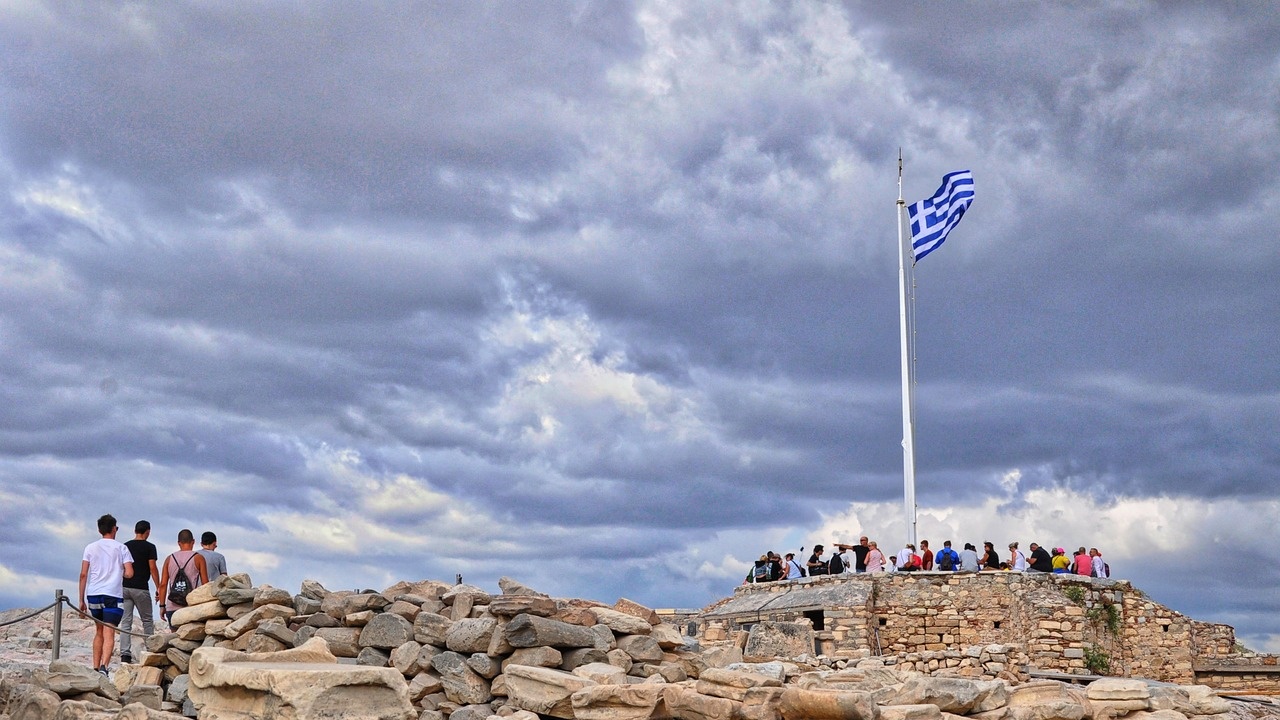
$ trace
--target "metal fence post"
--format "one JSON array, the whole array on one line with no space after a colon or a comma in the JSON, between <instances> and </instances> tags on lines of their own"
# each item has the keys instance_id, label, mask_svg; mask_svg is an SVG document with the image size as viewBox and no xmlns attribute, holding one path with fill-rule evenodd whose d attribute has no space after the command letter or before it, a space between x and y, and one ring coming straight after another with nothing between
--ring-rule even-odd
<instances>
[{"instance_id":1,"label":"metal fence post","mask_svg":"<svg viewBox=\"0 0 1280 720\"><path fill-rule=\"evenodd\" d=\"M63 589L55 589L55 603L53 619L52 637L52 660L58 660L60 657L60 649L62 621L62 607L64 598Z\"/></svg>"}]
</instances>

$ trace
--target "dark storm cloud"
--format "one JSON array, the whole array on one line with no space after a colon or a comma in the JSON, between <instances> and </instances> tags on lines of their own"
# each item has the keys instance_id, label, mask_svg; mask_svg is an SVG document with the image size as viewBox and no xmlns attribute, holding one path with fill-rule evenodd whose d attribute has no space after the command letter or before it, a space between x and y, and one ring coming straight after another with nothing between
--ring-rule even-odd
<instances>
[{"instance_id":1,"label":"dark storm cloud","mask_svg":"<svg viewBox=\"0 0 1280 720\"><path fill-rule=\"evenodd\" d=\"M341 4L309 4L304 12L295 6L244 4L206 8L187 3L143 7L88 3L45 7L29 16L9 13L4 64L14 102L6 120L12 138L23 137L7 151L24 165L48 169L67 161L82 162L146 188L149 195L177 206L214 212L220 205L216 183L230 178L264 182L268 189L313 212L424 211L446 220L487 222L506 215L493 175L536 176L561 163L573 151L572 108L577 98L599 92L602 72L614 59L634 52L637 37L624 8L564 3L521 8L484 3L461 11L408 4L363 8L353 15Z\"/></svg>"}]
</instances>

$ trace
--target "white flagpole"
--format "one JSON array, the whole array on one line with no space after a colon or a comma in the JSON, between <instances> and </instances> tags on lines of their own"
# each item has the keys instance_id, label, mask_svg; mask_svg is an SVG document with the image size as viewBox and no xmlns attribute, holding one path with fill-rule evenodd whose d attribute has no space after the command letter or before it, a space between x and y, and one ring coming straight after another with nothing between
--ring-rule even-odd
<instances>
[{"instance_id":1,"label":"white flagpole","mask_svg":"<svg viewBox=\"0 0 1280 720\"><path fill-rule=\"evenodd\" d=\"M909 235L906 231L906 207L902 194L902 153L899 149L899 166L897 211L898 215L899 263L901 350L901 363L903 418L904 503L907 528L907 542L915 546L917 535L915 488L913 402L913 372L910 355L908 319L913 299L909 297L908 273L913 263L913 255L910 245Z\"/></svg>"}]
</instances>

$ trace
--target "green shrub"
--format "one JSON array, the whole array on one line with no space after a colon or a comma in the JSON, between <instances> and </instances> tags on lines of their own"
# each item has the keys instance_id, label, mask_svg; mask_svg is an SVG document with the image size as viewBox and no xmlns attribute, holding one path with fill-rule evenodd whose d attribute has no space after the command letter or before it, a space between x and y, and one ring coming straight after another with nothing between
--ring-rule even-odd
<instances>
[{"instance_id":1,"label":"green shrub","mask_svg":"<svg viewBox=\"0 0 1280 720\"><path fill-rule=\"evenodd\" d=\"M1066 587L1063 591L1063 593L1068 599L1077 604L1083 606L1085 598L1085 589L1079 586L1073 585Z\"/></svg>"},{"instance_id":2,"label":"green shrub","mask_svg":"<svg viewBox=\"0 0 1280 720\"><path fill-rule=\"evenodd\" d=\"M1109 672L1110 666L1110 657L1106 652L1095 646L1090 645L1084 649L1084 661L1087 668L1093 675L1105 675Z\"/></svg>"}]
</instances>

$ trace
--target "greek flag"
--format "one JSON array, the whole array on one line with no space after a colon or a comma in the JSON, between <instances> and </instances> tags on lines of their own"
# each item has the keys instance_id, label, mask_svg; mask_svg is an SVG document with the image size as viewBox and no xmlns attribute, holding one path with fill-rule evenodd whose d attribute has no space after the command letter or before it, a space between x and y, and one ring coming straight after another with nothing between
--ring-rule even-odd
<instances>
[{"instance_id":1,"label":"greek flag","mask_svg":"<svg viewBox=\"0 0 1280 720\"><path fill-rule=\"evenodd\" d=\"M939 188L932 197L910 205L908 209L911 225L911 236L914 258L917 262L942 244L951 230L959 221L974 200L974 182L970 171L962 170L945 175Z\"/></svg>"}]
</instances>

